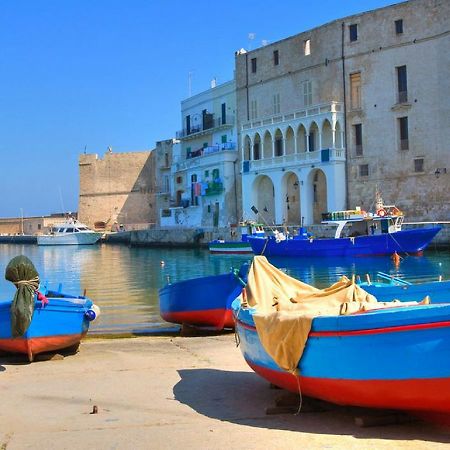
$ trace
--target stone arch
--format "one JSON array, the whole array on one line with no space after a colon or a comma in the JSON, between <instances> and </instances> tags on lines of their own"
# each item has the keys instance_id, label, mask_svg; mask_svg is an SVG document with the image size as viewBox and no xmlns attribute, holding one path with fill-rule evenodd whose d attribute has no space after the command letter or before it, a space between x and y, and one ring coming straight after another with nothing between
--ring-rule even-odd
<instances>
[{"instance_id":1,"label":"stone arch","mask_svg":"<svg viewBox=\"0 0 450 450\"><path fill-rule=\"evenodd\" d=\"M300 124L297 129L296 136L297 134L297 152L299 153L306 152L307 147L306 146L307 133L306 130L305 126L302 124Z\"/></svg>"},{"instance_id":2,"label":"stone arch","mask_svg":"<svg viewBox=\"0 0 450 450\"><path fill-rule=\"evenodd\" d=\"M289 171L284 175L282 180L283 190L285 193L284 212L283 213L284 222L288 225L299 225L301 221L300 184L299 179L296 173Z\"/></svg>"},{"instance_id":3,"label":"stone arch","mask_svg":"<svg viewBox=\"0 0 450 450\"><path fill-rule=\"evenodd\" d=\"M287 155L296 153L295 152L295 136L294 131L291 126L288 126L285 132L285 154Z\"/></svg>"},{"instance_id":4,"label":"stone arch","mask_svg":"<svg viewBox=\"0 0 450 450\"><path fill-rule=\"evenodd\" d=\"M332 126L329 120L325 119L323 122L322 127L322 140L321 145L323 149L332 148L333 146L333 137Z\"/></svg>"},{"instance_id":5,"label":"stone arch","mask_svg":"<svg viewBox=\"0 0 450 450\"><path fill-rule=\"evenodd\" d=\"M274 139L275 157L283 156L284 152L284 140L282 131L278 128L275 131L274 135Z\"/></svg>"},{"instance_id":6,"label":"stone arch","mask_svg":"<svg viewBox=\"0 0 450 450\"><path fill-rule=\"evenodd\" d=\"M341 149L342 147L343 149L343 144L342 129L339 121L336 121L335 126L335 148Z\"/></svg>"},{"instance_id":7,"label":"stone arch","mask_svg":"<svg viewBox=\"0 0 450 450\"><path fill-rule=\"evenodd\" d=\"M252 160L251 144L251 140L249 136L247 135L245 135L243 141L243 161L247 161Z\"/></svg>"},{"instance_id":8,"label":"stone arch","mask_svg":"<svg viewBox=\"0 0 450 450\"><path fill-rule=\"evenodd\" d=\"M252 196L253 202L258 210L259 222L270 224L275 224L275 208L274 185L272 179L266 175L259 175L254 181L252 187Z\"/></svg>"},{"instance_id":9,"label":"stone arch","mask_svg":"<svg viewBox=\"0 0 450 450\"><path fill-rule=\"evenodd\" d=\"M253 144L253 158L254 160L258 160L261 159L262 153L261 137L260 137L259 133L256 133L254 137Z\"/></svg>"},{"instance_id":10,"label":"stone arch","mask_svg":"<svg viewBox=\"0 0 450 450\"><path fill-rule=\"evenodd\" d=\"M312 201L313 223L320 223L322 219L322 214L328 212L327 185L327 181L325 173L320 169L316 169L311 171L308 177L308 181L312 188Z\"/></svg>"},{"instance_id":11,"label":"stone arch","mask_svg":"<svg viewBox=\"0 0 450 450\"><path fill-rule=\"evenodd\" d=\"M310 152L314 151L319 150L319 128L316 122L314 121L310 124L308 132L309 136L308 135L309 145L309 150Z\"/></svg>"},{"instance_id":12,"label":"stone arch","mask_svg":"<svg viewBox=\"0 0 450 450\"><path fill-rule=\"evenodd\" d=\"M272 136L269 130L266 130L264 134L263 143L263 150L262 155L263 153L263 159L270 159L273 157L272 148Z\"/></svg>"}]
</instances>

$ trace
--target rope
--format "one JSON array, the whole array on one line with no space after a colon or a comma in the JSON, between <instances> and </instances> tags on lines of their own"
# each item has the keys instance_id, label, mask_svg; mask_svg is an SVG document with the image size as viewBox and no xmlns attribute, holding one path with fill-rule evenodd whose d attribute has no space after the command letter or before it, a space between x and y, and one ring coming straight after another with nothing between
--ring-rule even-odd
<instances>
[{"instance_id":1,"label":"rope","mask_svg":"<svg viewBox=\"0 0 450 450\"><path fill-rule=\"evenodd\" d=\"M406 254L408 256L410 256L408 252L404 251L401 246L391 233L388 233L388 234L394 241L398 246L402 252Z\"/></svg>"},{"instance_id":2,"label":"rope","mask_svg":"<svg viewBox=\"0 0 450 450\"><path fill-rule=\"evenodd\" d=\"M263 255L265 251L266 247L268 243L268 239L270 238L266 237L265 239L265 243L262 251L260 254L261 255Z\"/></svg>"},{"instance_id":3,"label":"rope","mask_svg":"<svg viewBox=\"0 0 450 450\"><path fill-rule=\"evenodd\" d=\"M300 376L297 376L294 372L293 376L294 375L297 381L298 388L299 394L299 404L297 412L296 411L295 415L299 415L301 411L303 400L300 383Z\"/></svg>"},{"instance_id":4,"label":"rope","mask_svg":"<svg viewBox=\"0 0 450 450\"><path fill-rule=\"evenodd\" d=\"M39 287L39 277L35 277L30 280L22 280L14 282L13 283L17 288L20 286L27 286L33 289L33 290L37 290Z\"/></svg>"}]
</instances>

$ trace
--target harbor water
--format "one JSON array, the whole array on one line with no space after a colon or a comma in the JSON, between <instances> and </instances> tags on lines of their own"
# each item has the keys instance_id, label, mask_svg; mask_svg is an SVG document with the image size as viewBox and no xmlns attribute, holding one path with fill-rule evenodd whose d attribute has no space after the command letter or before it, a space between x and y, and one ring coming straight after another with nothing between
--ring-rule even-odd
<instances>
[{"instance_id":1,"label":"harbor water","mask_svg":"<svg viewBox=\"0 0 450 450\"><path fill-rule=\"evenodd\" d=\"M8 263L13 257L23 254L32 260L40 274L41 285L45 284L52 289L57 289L61 283L63 291L72 294L85 294L101 307L101 315L91 326L90 333L111 334L137 334L163 330L174 326L163 321L159 315L158 290L168 282L175 282L197 277L220 274L251 260L252 255L211 255L207 250L135 248L122 245L70 246L40 247L35 245L3 244L0 248L0 270L3 274ZM420 256L405 256L397 267L390 257L358 258L271 258L271 262L293 276L317 287L326 287L343 275L350 277L355 275L365 279L367 273L374 280L377 270L412 281L431 281L439 278L450 279L450 251L438 251L433 249ZM2 276L0 287L0 299L4 300L13 298L15 287Z\"/></svg>"}]
</instances>

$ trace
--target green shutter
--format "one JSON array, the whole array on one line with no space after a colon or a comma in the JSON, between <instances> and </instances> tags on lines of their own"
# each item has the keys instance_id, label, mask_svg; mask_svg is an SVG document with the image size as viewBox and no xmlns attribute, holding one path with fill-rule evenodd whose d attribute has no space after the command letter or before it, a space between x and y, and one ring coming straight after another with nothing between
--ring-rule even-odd
<instances>
[{"instance_id":1,"label":"green shutter","mask_svg":"<svg viewBox=\"0 0 450 450\"><path fill-rule=\"evenodd\" d=\"M227 135L222 135L221 138L221 143L227 143Z\"/></svg>"}]
</instances>

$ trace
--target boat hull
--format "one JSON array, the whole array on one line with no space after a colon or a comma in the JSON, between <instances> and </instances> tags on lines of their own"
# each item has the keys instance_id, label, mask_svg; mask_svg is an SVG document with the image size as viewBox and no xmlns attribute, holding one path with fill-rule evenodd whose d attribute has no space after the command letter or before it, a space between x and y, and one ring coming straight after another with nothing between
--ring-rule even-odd
<instances>
[{"instance_id":1,"label":"boat hull","mask_svg":"<svg viewBox=\"0 0 450 450\"><path fill-rule=\"evenodd\" d=\"M232 307L237 320L236 326L244 358L252 369L270 382L294 392L300 391L305 395L342 405L395 409L402 410L430 418L434 415L450 419L450 359L443 355L450 355L450 304L394 308L347 316L321 317L315 319L302 357L298 367L300 376L283 371L262 347L251 314L251 310L241 309L237 300Z\"/></svg>"},{"instance_id":2,"label":"boat hull","mask_svg":"<svg viewBox=\"0 0 450 450\"><path fill-rule=\"evenodd\" d=\"M211 241L208 246L210 253L215 254L249 254L253 253L252 248L248 242L221 241Z\"/></svg>"},{"instance_id":3,"label":"boat hull","mask_svg":"<svg viewBox=\"0 0 450 450\"><path fill-rule=\"evenodd\" d=\"M50 235L42 235L37 237L37 244L42 246L47 245L47 246L56 245L92 245L97 243L101 239L102 233L94 232L79 232L77 233L69 233Z\"/></svg>"},{"instance_id":4,"label":"boat hull","mask_svg":"<svg viewBox=\"0 0 450 450\"><path fill-rule=\"evenodd\" d=\"M165 321L180 324L186 324L198 327L206 327L220 330L234 327L234 320L231 311L231 303L242 291L242 279L246 277L246 265L243 265L237 277L233 272L226 274L197 278L168 285L159 290L160 315Z\"/></svg>"},{"instance_id":5,"label":"boat hull","mask_svg":"<svg viewBox=\"0 0 450 450\"><path fill-rule=\"evenodd\" d=\"M441 227L426 228L407 230L377 235L359 236L352 238L324 239L288 239L277 242L273 237L267 238L249 236L248 240L255 254L269 256L304 257L312 257L323 256L332 257L355 256L372 256L399 253L417 254L422 252L429 244L436 234L440 231Z\"/></svg>"},{"instance_id":6,"label":"boat hull","mask_svg":"<svg viewBox=\"0 0 450 450\"><path fill-rule=\"evenodd\" d=\"M40 301L36 301L31 323L25 334L21 337L13 338L11 334L11 317L10 313L11 301L0 302L0 351L11 353L19 353L27 355L31 362L37 353L53 351L77 345L86 334L90 323L85 313L94 305L91 300L81 297L74 297L67 296L56 298L49 298L49 303L43 307Z\"/></svg>"}]
</instances>

